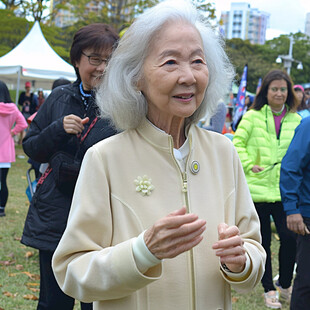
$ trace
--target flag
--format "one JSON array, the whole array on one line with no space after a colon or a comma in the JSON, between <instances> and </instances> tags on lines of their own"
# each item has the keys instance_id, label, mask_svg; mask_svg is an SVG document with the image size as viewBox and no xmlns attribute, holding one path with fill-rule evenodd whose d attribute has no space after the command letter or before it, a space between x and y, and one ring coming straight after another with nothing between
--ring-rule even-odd
<instances>
[{"instance_id":1,"label":"flag","mask_svg":"<svg viewBox=\"0 0 310 310\"><path fill-rule=\"evenodd\" d=\"M248 69L247 65L245 65L242 76L238 92L236 102L233 120L232 125L232 129L234 132L237 128L237 125L245 111L245 98L246 94L247 76L247 69Z\"/></svg>"},{"instance_id":2,"label":"flag","mask_svg":"<svg viewBox=\"0 0 310 310\"><path fill-rule=\"evenodd\" d=\"M262 78L259 78L256 90L256 96L260 90L262 82Z\"/></svg>"}]
</instances>

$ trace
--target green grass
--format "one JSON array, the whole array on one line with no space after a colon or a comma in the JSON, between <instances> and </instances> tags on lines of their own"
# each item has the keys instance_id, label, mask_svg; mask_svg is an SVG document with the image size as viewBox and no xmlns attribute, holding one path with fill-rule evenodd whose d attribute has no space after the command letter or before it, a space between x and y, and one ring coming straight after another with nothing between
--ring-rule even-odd
<instances>
[{"instance_id":1,"label":"green grass","mask_svg":"<svg viewBox=\"0 0 310 310\"><path fill-rule=\"evenodd\" d=\"M26 171L30 167L27 162L27 158L23 152L21 146L16 146L16 163L13 163L8 175L9 199L6 208L6 217L0 218L0 310L15 310L19 309L26 310L32 310L36 309L37 303L35 299L39 297L39 264L38 251L32 248L27 247L21 244L20 241L27 212L29 206L29 202L25 192L27 186ZM232 302L233 300L233 310L252 310L269 309L264 306L262 294L264 293L260 283L252 292L244 295L240 295L233 291ZM272 241L272 252L273 258L274 274L277 274L277 256L279 243L276 239L274 234ZM289 304L282 303L282 310L289 310ZM75 310L80 309L79 303L76 303ZM25 156L21 159L19 156Z\"/></svg>"}]
</instances>

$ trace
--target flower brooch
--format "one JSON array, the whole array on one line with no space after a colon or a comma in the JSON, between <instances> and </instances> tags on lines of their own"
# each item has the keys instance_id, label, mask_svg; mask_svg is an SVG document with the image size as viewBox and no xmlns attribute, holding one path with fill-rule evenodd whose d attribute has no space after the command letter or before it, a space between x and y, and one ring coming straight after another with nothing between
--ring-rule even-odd
<instances>
[{"instance_id":1,"label":"flower brooch","mask_svg":"<svg viewBox=\"0 0 310 310\"><path fill-rule=\"evenodd\" d=\"M152 180L145 175L143 177L139 176L134 181L134 182L136 186L136 191L141 193L143 197L144 196L149 196L154 189L155 187L151 184Z\"/></svg>"}]
</instances>

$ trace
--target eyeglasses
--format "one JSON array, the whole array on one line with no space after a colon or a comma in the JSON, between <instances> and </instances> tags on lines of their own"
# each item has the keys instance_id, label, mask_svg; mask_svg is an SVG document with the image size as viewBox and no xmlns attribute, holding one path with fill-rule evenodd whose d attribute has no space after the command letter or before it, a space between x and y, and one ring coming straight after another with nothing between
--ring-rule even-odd
<instances>
[{"instance_id":1,"label":"eyeglasses","mask_svg":"<svg viewBox=\"0 0 310 310\"><path fill-rule=\"evenodd\" d=\"M83 51L82 54L88 58L89 64L93 65L94 66L98 66L102 64L104 62L106 64L108 60L106 59L102 59L101 57L97 56L92 56L86 55Z\"/></svg>"},{"instance_id":2,"label":"eyeglasses","mask_svg":"<svg viewBox=\"0 0 310 310\"><path fill-rule=\"evenodd\" d=\"M281 93L283 93L287 92L287 87L279 87L281 88L276 87L272 87L268 89L272 90L271 91L275 93L279 91L279 89Z\"/></svg>"}]
</instances>

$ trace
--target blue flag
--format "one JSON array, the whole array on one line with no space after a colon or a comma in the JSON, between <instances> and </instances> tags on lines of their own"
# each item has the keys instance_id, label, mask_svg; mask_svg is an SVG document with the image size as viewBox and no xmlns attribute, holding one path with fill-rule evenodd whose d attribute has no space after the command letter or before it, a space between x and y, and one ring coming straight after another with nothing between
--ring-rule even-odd
<instances>
[{"instance_id":1,"label":"blue flag","mask_svg":"<svg viewBox=\"0 0 310 310\"><path fill-rule=\"evenodd\" d=\"M245 99L246 95L247 75L247 65L245 65L242 76L238 92L236 102L234 113L234 115L232 125L232 129L234 132L237 128L237 125L245 111Z\"/></svg>"}]
</instances>

